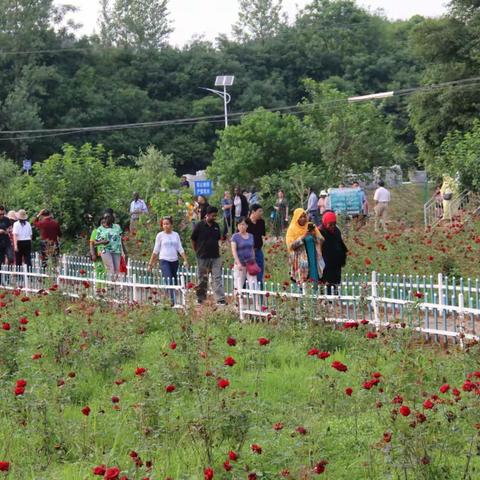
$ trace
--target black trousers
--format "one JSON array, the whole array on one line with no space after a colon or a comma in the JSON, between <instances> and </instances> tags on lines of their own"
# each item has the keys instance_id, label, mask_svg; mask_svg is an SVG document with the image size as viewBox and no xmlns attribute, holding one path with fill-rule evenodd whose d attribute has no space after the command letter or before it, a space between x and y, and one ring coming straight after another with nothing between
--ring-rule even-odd
<instances>
[{"instance_id":1,"label":"black trousers","mask_svg":"<svg viewBox=\"0 0 480 480\"><path fill-rule=\"evenodd\" d=\"M17 242L17 248L19 250L15 252L15 262L17 266L22 266L20 265L25 264L29 267L31 267L31 260L32 240L22 240Z\"/></svg>"}]
</instances>

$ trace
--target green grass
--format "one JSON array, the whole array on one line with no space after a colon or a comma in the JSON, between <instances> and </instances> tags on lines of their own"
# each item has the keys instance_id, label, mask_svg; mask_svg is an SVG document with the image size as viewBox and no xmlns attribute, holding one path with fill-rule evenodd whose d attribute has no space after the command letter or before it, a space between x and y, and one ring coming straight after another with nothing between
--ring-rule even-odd
<instances>
[{"instance_id":1,"label":"green grass","mask_svg":"<svg viewBox=\"0 0 480 480\"><path fill-rule=\"evenodd\" d=\"M439 386L446 382L461 389L467 374L478 366L478 346L462 352L451 346L448 352L423 344L404 331L384 331L376 340L366 340L367 325L355 330L340 331L302 319L283 317L275 324L240 324L234 313L207 311L197 319L160 309L129 307L118 310L81 301L72 304L59 297L36 298L26 304L7 294L7 306L2 309L2 320L11 322L11 331L0 330L0 461L11 461L10 479L93 479L92 468L98 465L118 466L129 479L202 479L204 467L212 466L216 478L247 478L248 472L255 472L258 478L314 478L313 467L323 459L329 462L323 477L333 479L427 478L432 479L476 478L480 460L474 455L464 478L470 446L477 449L478 394L462 392L462 399L456 403L451 393L439 394ZM433 409L425 412L428 421L411 425L425 400L435 393L442 399ZM392 399L400 394L413 411L409 417L392 416ZM368 391L361 386L375 371L383 374L381 384ZM137 468L128 454L134 449L144 461L151 460L153 469ZM240 457L228 474L223 468L229 449L237 452ZM11 391L19 377L28 381L25 395L17 397ZM323 360L306 355L311 347L330 351L330 358ZM25 314L29 320L26 332L17 332L18 318ZM339 373L330 366L335 359L348 365L347 373ZM217 387L217 378L227 378L231 385L224 390ZM232 355L237 363L232 367L223 366L224 357ZM254 443L262 446L262 455L253 454L249 446ZM135 376L136 367L148 368L144 377ZM271 340L267 346L259 346L257 339L262 336ZM392 443L383 442L383 432L392 432ZM226 344L228 335L238 340L235 348ZM86 418L80 410L88 404L92 413ZM165 386L175 384L176 391L166 394ZM306 436L295 431L298 425L307 429ZM40 360L30 359L35 351L43 353ZM344 393L346 386L354 389L351 398ZM272 426L281 421L283 429L276 431ZM174 351L168 347L173 339L178 345ZM121 399L118 404L111 403L113 394ZM125 379L122 385L115 385L115 379ZM42 313L37 318L32 314L36 308ZM291 474L279 475L287 468ZM421 464L428 457L430 464Z\"/></svg>"}]
</instances>

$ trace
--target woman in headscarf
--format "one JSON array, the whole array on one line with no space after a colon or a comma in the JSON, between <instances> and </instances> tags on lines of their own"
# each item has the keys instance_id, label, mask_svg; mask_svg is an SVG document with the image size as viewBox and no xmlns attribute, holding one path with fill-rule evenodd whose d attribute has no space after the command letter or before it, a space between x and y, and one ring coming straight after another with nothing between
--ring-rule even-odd
<instances>
[{"instance_id":1,"label":"woman in headscarf","mask_svg":"<svg viewBox=\"0 0 480 480\"><path fill-rule=\"evenodd\" d=\"M336 291L337 286L341 283L341 269L346 263L346 259L348 250L342 238L341 233L336 224L337 219L335 213L331 211L326 211L322 218L322 225L320 231L324 239L322 251L325 265L321 281L327 285L327 293L331 295L332 287Z\"/></svg>"},{"instance_id":2,"label":"woman in headscarf","mask_svg":"<svg viewBox=\"0 0 480 480\"><path fill-rule=\"evenodd\" d=\"M289 253L290 271L291 280L300 285L307 281L318 282L322 276L324 264L322 256L322 248L323 238L314 224L307 221L307 212L301 208L297 208L294 212L291 222L286 235L286 242Z\"/></svg>"}]
</instances>

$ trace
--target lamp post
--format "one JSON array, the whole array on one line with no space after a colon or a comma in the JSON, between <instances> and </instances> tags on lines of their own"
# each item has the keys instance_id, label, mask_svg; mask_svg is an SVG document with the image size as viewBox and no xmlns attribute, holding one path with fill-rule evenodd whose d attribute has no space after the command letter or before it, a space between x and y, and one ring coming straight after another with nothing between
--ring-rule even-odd
<instances>
[{"instance_id":1,"label":"lamp post","mask_svg":"<svg viewBox=\"0 0 480 480\"><path fill-rule=\"evenodd\" d=\"M200 88L216 95L222 98L224 102L224 108L225 128L229 127L228 126L228 105L231 100L231 94L227 93L226 86L232 86L234 82L235 78L234 76L217 76L215 82L215 87L223 87L223 90L218 90L209 88L201 87Z\"/></svg>"}]
</instances>

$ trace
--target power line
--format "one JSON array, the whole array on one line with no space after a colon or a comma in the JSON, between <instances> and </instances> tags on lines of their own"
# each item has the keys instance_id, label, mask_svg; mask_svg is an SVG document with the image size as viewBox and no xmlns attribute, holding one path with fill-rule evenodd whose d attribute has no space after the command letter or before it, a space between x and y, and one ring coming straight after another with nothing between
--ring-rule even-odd
<instances>
[{"instance_id":1,"label":"power line","mask_svg":"<svg viewBox=\"0 0 480 480\"><path fill-rule=\"evenodd\" d=\"M24 130L1 131L0 135L12 135L8 137L0 137L0 141L32 140L74 134L91 133L112 132L131 129L160 127L162 126L193 125L204 122L209 123L223 123L224 115L218 115L202 116L158 121L85 127L74 127L54 129L46 129ZM343 103L376 100L398 96L403 97L422 92L432 92L447 88L454 88L460 90L480 86L480 76L471 78L394 91L377 93L356 97L345 98L315 103L308 103L272 108L264 108L265 111L272 111L298 115L303 114L308 108L325 108ZM244 111L229 114L229 118L233 121L238 120L254 111Z\"/></svg>"}]
</instances>

